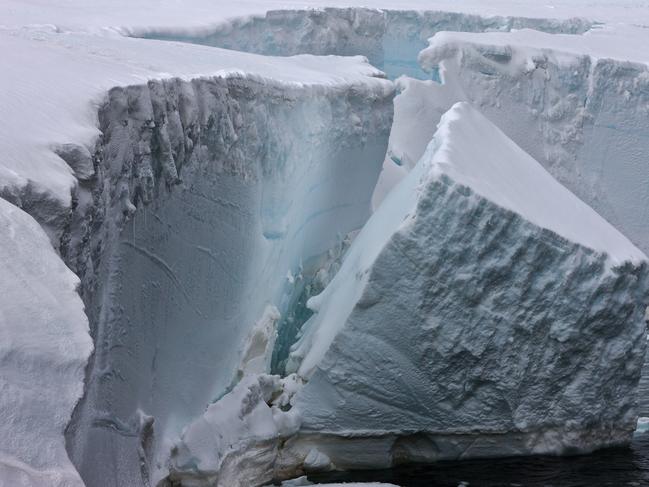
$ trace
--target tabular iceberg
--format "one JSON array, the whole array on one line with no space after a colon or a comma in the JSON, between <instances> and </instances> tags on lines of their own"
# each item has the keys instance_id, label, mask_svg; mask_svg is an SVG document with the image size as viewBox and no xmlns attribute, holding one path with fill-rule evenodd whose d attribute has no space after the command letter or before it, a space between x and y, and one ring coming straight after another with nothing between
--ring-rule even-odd
<instances>
[{"instance_id":1,"label":"tabular iceberg","mask_svg":"<svg viewBox=\"0 0 649 487\"><path fill-rule=\"evenodd\" d=\"M295 462L316 448L336 469L390 466L400 462L501 455L587 451L604 446L627 443L635 427L635 393L645 348L644 300L649 284L646 256L614 228L550 176L547 172L468 103L458 103L442 117L438 130L420 162L386 199L353 243L337 275L323 293L308 303L316 311L292 353L292 369L309 381L293 399L302 416L300 433L285 445L284 461Z\"/></svg>"}]
</instances>

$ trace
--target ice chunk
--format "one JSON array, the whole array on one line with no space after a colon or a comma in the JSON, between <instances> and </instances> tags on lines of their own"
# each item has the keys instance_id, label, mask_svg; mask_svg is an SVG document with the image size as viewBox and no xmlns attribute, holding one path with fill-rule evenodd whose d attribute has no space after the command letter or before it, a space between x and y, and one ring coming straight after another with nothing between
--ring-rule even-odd
<instances>
[{"instance_id":1,"label":"ice chunk","mask_svg":"<svg viewBox=\"0 0 649 487\"><path fill-rule=\"evenodd\" d=\"M304 459L314 445L339 468L388 466L401 461L428 461L444 458L581 451L628 442L635 427L635 392L645 351L644 306L649 282L646 258L633 244L555 180L542 167L471 106L461 102L446 113L422 160L386 199L355 240L338 274L324 292L310 302L316 312L293 354L294 368L309 380L294 401L304 416L300 436L289 447Z\"/></svg>"},{"instance_id":2,"label":"ice chunk","mask_svg":"<svg viewBox=\"0 0 649 487\"><path fill-rule=\"evenodd\" d=\"M250 485L259 485L274 478L275 459L282 441L296 432L299 427L299 416L296 410L283 410L273 401L284 393L283 382L278 376L258 375L248 375L243 378L230 393L208 407L205 413L186 428L178 444L173 447L170 462L170 480L186 483L196 483L232 487L246 487Z\"/></svg>"}]
</instances>

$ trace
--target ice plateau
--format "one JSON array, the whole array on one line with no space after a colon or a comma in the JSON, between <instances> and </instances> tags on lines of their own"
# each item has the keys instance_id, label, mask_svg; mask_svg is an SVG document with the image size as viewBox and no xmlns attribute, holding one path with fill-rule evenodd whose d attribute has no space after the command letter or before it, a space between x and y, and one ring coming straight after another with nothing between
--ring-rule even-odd
<instances>
[{"instance_id":1,"label":"ice plateau","mask_svg":"<svg viewBox=\"0 0 649 487\"><path fill-rule=\"evenodd\" d=\"M337 275L322 294L309 301L316 314L305 324L303 336L292 351L292 369L308 381L293 400L303 416L299 434L286 444L285 458L303 455L315 448L336 468L387 467L401 462L516 454L574 452L627 443L635 427L635 392L646 347L643 301L649 281L646 257L613 227L560 184L489 121L467 103L457 103L442 118L438 130L419 163L387 197L353 243Z\"/></svg>"}]
</instances>

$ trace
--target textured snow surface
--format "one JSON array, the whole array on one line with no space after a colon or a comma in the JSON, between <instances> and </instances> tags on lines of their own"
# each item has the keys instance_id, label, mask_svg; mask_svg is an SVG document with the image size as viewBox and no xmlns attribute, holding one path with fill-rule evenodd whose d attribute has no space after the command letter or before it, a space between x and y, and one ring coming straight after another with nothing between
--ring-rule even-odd
<instances>
[{"instance_id":1,"label":"textured snow surface","mask_svg":"<svg viewBox=\"0 0 649 487\"><path fill-rule=\"evenodd\" d=\"M520 204L516 192L525 189L532 200L545 198L548 212L554 200L567 202L555 221L567 221L583 211L566 189L542 175L540 167L467 103L459 103L447 113L420 163L391 193L356 238L338 274L323 293L309 302L316 311L293 355L300 375L311 378L294 400L302 415L301 434L286 448L298 457L315 447L337 468L385 467L401 461L428 461L444 458L581 451L627 442L635 427L635 392L645 351L644 301L649 283L646 262L630 243L623 246L636 264L622 262L540 226L538 208ZM601 237L625 241L613 227L591 218ZM508 166L517 179L506 179L501 170ZM466 172L469 168L483 178L473 180Z\"/></svg>"},{"instance_id":2,"label":"textured snow surface","mask_svg":"<svg viewBox=\"0 0 649 487\"><path fill-rule=\"evenodd\" d=\"M76 290L79 281L63 263L51 247L47 236L39 225L27 214L0 198L0 340L0 439L0 484L8 486L33 486L40 485L67 487L83 485L65 450L63 432L70 419L74 405L83 393L83 375L85 363L92 349L92 344L88 331L88 321L83 311L83 306Z\"/></svg>"}]
</instances>

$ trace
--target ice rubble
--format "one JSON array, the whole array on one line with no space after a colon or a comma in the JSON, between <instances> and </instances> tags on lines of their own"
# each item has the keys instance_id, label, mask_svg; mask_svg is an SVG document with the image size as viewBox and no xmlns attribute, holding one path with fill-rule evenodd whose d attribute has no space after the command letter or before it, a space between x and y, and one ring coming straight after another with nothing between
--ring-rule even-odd
<instances>
[{"instance_id":1,"label":"ice rubble","mask_svg":"<svg viewBox=\"0 0 649 487\"><path fill-rule=\"evenodd\" d=\"M0 198L0 297L0 418L0 484L10 486L48 485L54 487L83 486L82 481L67 455L63 435L72 409L82 394L84 366L92 350L92 344L88 331L88 321L83 311L83 305L76 291L79 281L63 263L51 247L44 231L29 215Z\"/></svg>"},{"instance_id":2,"label":"ice rubble","mask_svg":"<svg viewBox=\"0 0 649 487\"><path fill-rule=\"evenodd\" d=\"M285 445L282 461L297 461L315 448L338 469L389 466L399 462L516 454L574 452L627 443L635 427L635 393L645 347L644 300L649 284L646 256L608 223L558 183L544 169L471 106L461 102L446 113L422 160L386 199L355 240L338 274L324 292L309 303L316 310L292 356L295 371L309 381L293 400L302 417L300 433Z\"/></svg>"}]
</instances>

